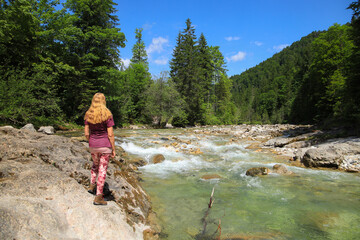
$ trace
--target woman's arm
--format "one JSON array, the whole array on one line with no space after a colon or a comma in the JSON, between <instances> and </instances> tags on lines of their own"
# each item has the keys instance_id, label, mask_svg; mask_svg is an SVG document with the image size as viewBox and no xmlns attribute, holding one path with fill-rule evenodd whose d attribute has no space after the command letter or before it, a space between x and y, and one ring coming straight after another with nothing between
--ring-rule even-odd
<instances>
[{"instance_id":1,"label":"woman's arm","mask_svg":"<svg viewBox=\"0 0 360 240\"><path fill-rule=\"evenodd\" d=\"M110 141L112 148L112 158L114 158L116 154L115 151L115 140L113 131L113 127L108 127L110 128L107 128L108 137Z\"/></svg>"},{"instance_id":2,"label":"woman's arm","mask_svg":"<svg viewBox=\"0 0 360 240\"><path fill-rule=\"evenodd\" d=\"M86 139L89 140L90 135L89 126L90 125L85 125L85 126L84 130Z\"/></svg>"}]
</instances>

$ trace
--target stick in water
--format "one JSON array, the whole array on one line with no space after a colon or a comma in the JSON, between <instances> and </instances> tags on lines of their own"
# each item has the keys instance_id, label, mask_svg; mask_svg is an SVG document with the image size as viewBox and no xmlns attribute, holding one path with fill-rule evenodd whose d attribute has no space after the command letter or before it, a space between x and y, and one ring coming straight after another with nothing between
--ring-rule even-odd
<instances>
[{"instance_id":1,"label":"stick in water","mask_svg":"<svg viewBox=\"0 0 360 240\"><path fill-rule=\"evenodd\" d=\"M214 202L214 197L213 199L214 192L214 188L216 187L213 187L212 191L208 205L208 207L207 211L206 211L204 216L203 219L204 226L203 227L202 235L204 235L206 230L207 224L207 223L206 219L209 213L210 209L212 206Z\"/></svg>"},{"instance_id":2,"label":"stick in water","mask_svg":"<svg viewBox=\"0 0 360 240\"><path fill-rule=\"evenodd\" d=\"M208 206L208 208L211 208L213 203L215 200L214 198L213 200L214 188L216 187L213 187L210 199Z\"/></svg>"}]
</instances>

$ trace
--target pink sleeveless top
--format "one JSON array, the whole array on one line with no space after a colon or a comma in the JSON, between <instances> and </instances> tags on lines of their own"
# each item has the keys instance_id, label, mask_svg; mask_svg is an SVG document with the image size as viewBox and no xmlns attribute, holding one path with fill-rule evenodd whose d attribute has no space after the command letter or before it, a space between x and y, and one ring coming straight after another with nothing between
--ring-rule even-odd
<instances>
[{"instance_id":1,"label":"pink sleeveless top","mask_svg":"<svg viewBox=\"0 0 360 240\"><path fill-rule=\"evenodd\" d=\"M109 119L101 123L96 124L92 124L88 122L85 120L85 125L89 125L90 132L89 145L90 148L101 148L103 147L110 148L112 147L110 141L108 137L107 128L113 127L115 125L114 122L112 115Z\"/></svg>"}]
</instances>

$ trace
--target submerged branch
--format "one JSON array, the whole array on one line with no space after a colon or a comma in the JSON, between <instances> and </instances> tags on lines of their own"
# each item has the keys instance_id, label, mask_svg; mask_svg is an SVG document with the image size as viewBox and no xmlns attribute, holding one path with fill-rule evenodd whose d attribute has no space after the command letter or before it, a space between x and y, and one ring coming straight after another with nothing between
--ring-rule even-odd
<instances>
[{"instance_id":1,"label":"submerged branch","mask_svg":"<svg viewBox=\"0 0 360 240\"><path fill-rule=\"evenodd\" d=\"M203 229L201 235L204 235L206 231L207 223L208 223L207 221L207 217L209 214L209 212L213 204L215 199L213 198L214 192L215 187L213 187L211 195L209 201L208 205L208 209L207 209L203 218L202 217L203 224L204 222Z\"/></svg>"}]
</instances>

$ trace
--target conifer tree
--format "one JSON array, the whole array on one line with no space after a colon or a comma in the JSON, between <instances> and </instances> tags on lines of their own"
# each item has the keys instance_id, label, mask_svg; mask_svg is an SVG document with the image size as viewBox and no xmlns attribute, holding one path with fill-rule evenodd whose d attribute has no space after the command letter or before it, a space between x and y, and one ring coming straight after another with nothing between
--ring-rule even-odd
<instances>
[{"instance_id":1,"label":"conifer tree","mask_svg":"<svg viewBox=\"0 0 360 240\"><path fill-rule=\"evenodd\" d=\"M197 66L198 68L196 80L197 80L197 85L195 90L198 94L197 95L197 110L202 114L206 107L210 104L211 97L212 71L213 73L212 58L208 44L203 33L202 33L199 38L197 49L198 49L197 54ZM200 118L202 123L204 123L203 116L198 116L198 120Z\"/></svg>"},{"instance_id":2,"label":"conifer tree","mask_svg":"<svg viewBox=\"0 0 360 240\"><path fill-rule=\"evenodd\" d=\"M134 63L143 63L146 65L148 65L148 57L145 48L145 44L143 40L142 39L142 33L143 29L142 28L138 29L138 27L135 31L135 34L136 42L133 47L132 49L132 53L133 55L131 59L131 62Z\"/></svg>"},{"instance_id":3,"label":"conifer tree","mask_svg":"<svg viewBox=\"0 0 360 240\"><path fill-rule=\"evenodd\" d=\"M145 106L145 92L149 85L151 80L151 76L149 70L146 50L145 49L145 44L142 38L142 29L136 29L135 33L136 35L135 37L137 40L132 49L133 57L132 55L131 63L129 67L126 71L126 75L128 87L128 91L129 92L125 93L129 95L129 103L127 107L127 116L128 120L132 123L137 122L145 122L146 120L142 114L144 110Z\"/></svg>"},{"instance_id":4,"label":"conifer tree","mask_svg":"<svg viewBox=\"0 0 360 240\"><path fill-rule=\"evenodd\" d=\"M109 75L108 71L116 70L120 59L119 47L125 47L125 36L118 27L118 18L115 14L115 3L111 0L67 0L65 6L71 13L68 21L73 25L72 34L72 38L65 39L68 46L70 64L76 69L76 75L69 79L65 88L66 94L66 100L64 106L68 115L80 121L86 110L89 104L90 99L95 92L101 91L107 94L109 90L104 87L111 86L110 82L116 80L107 78Z\"/></svg>"},{"instance_id":5,"label":"conifer tree","mask_svg":"<svg viewBox=\"0 0 360 240\"><path fill-rule=\"evenodd\" d=\"M195 30L191 23L190 19L186 19L186 27L178 36L177 41L177 45L174 50L173 54L173 58L170 63L170 69L171 67L170 75L176 86L178 91L185 101L187 103L185 107L186 111L188 114L188 122L192 125L198 120L198 116L199 111L198 106L199 105L197 97L198 97L195 89L197 89L197 81L196 79L198 71L197 64L197 50L196 41Z\"/></svg>"}]
</instances>

